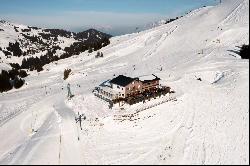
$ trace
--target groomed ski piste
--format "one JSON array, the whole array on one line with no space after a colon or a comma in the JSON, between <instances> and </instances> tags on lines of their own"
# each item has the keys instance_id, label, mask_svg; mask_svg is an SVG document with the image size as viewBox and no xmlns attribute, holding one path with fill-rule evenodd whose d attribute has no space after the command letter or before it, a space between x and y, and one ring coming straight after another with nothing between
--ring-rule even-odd
<instances>
[{"instance_id":1,"label":"groomed ski piste","mask_svg":"<svg viewBox=\"0 0 250 166\"><path fill-rule=\"evenodd\" d=\"M86 53L46 65L45 70L39 73L32 71L26 79L27 84L18 90L13 90L0 94L0 164L249 164L249 60L242 60L231 50L236 50L243 44L249 44L249 0L224 0L222 4L215 6L200 8L171 23L138 33L111 38L111 44L101 50L104 54L104 58L95 59L95 53L90 54ZM110 110L107 103L94 96L91 91L102 82L113 77L115 75L123 74L131 77L144 76L155 74L162 79L162 83L172 88L177 93L167 96L131 106L127 106L122 110L115 108ZM87 119L82 124L83 131L75 122L78 112L85 115ZM71 100L67 99L67 83L71 83L71 91L75 95ZM67 68L72 69L72 73L66 81L63 80L63 71ZM0 66L7 69L7 64ZM202 82L196 79L201 78Z\"/></svg>"}]
</instances>

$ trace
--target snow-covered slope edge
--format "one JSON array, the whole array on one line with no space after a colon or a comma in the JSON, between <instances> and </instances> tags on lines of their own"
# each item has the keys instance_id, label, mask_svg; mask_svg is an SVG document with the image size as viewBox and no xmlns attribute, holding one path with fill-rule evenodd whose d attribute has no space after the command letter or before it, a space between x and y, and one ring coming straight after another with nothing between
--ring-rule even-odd
<instances>
[{"instance_id":1,"label":"snow-covered slope edge","mask_svg":"<svg viewBox=\"0 0 250 166\"><path fill-rule=\"evenodd\" d=\"M0 164L249 164L249 60L242 60L234 57L234 50L239 46L249 43L249 0L225 0L221 5L199 9L172 23L139 33L112 38L111 44L101 50L105 55L103 59L95 59L94 53L88 56L84 53L79 56L59 61L57 65L51 64L45 66L46 70L37 75L28 76L28 85L17 91L11 91L0 95L0 135L2 139L0 143ZM171 86L176 92L177 101L171 101L136 114L131 120L117 121L115 117L134 113L134 111L146 107L142 103L122 111L108 109L108 104L94 97L91 92L96 85L118 74L123 74L133 77L152 74L156 74L162 79L162 83ZM84 122L82 132L74 121L77 112L84 113L88 120ZM66 98L65 86L69 82L72 87L72 92L76 95L70 102ZM62 80L64 68L71 68L73 73L66 82ZM146 105L156 104L164 99L157 99L146 103ZM196 79L201 78L202 82Z\"/></svg>"}]
</instances>

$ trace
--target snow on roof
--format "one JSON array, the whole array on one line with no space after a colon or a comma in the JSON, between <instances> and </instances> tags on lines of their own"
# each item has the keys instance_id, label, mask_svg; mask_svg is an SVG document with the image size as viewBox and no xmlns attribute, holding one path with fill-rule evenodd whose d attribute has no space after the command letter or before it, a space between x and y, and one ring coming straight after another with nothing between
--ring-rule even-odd
<instances>
[{"instance_id":1,"label":"snow on roof","mask_svg":"<svg viewBox=\"0 0 250 166\"><path fill-rule=\"evenodd\" d=\"M111 80L108 80L104 82L99 86L104 87L106 87L109 86L107 87L111 86L110 81Z\"/></svg>"},{"instance_id":2,"label":"snow on roof","mask_svg":"<svg viewBox=\"0 0 250 166\"><path fill-rule=\"evenodd\" d=\"M133 78L121 75L120 75L117 77L111 80L105 82L107 85L107 83L110 84L110 83L122 86L124 87L133 82L133 81L138 79L143 82L146 82L154 80L160 80L160 78L153 74L152 75L142 76L137 78ZM104 83L101 85L105 85Z\"/></svg>"},{"instance_id":3,"label":"snow on roof","mask_svg":"<svg viewBox=\"0 0 250 166\"><path fill-rule=\"evenodd\" d=\"M155 75L151 74L153 75L149 75L141 76L138 78L142 81L146 81L158 79L159 81L159 78Z\"/></svg>"}]
</instances>

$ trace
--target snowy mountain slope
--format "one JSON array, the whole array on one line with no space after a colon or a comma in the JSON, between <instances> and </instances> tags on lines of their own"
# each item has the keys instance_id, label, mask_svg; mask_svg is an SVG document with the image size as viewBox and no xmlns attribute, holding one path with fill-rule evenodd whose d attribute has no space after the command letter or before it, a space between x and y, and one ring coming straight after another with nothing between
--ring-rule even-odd
<instances>
[{"instance_id":1,"label":"snowy mountain slope","mask_svg":"<svg viewBox=\"0 0 250 166\"><path fill-rule=\"evenodd\" d=\"M19 90L12 90L6 93L0 94L0 135L2 139L0 146L0 164L249 164L249 60L242 60L236 57L232 51L243 44L249 44L249 0L226 0L218 6L198 9L172 23L137 33L111 38L111 44L101 50L105 54L103 59L95 59L95 52L88 57L86 53L59 61L57 65L51 64L45 66L45 70L40 73L32 72L26 79L27 84ZM169 86L177 92L169 97L153 100L143 105L142 103L121 110L117 109L109 110L108 104L93 96L92 92L93 88L102 82L117 75L122 74L133 77L148 75L155 74L162 79L161 83ZM75 124L75 117L78 112L86 114L87 120L83 122L83 130L79 130L79 124ZM66 98L66 88L67 83L71 84L72 91L75 96L70 102ZM67 81L62 81L64 68L71 68L73 72ZM167 101L176 97L177 101L173 100ZM136 113L139 109L144 111ZM196 79L201 77L202 81ZM162 101L166 101L159 105Z\"/></svg>"},{"instance_id":2,"label":"snowy mountain slope","mask_svg":"<svg viewBox=\"0 0 250 166\"><path fill-rule=\"evenodd\" d=\"M62 54L70 54L70 51L79 51L79 47L81 48L80 53L90 49L91 48L95 49L99 49L104 42L111 37L110 35L103 33L93 29L77 33L67 31L58 29L45 29L12 23L5 21L0 21L0 57L0 63L4 63L6 64L13 63L17 63L21 65L24 58L28 58L35 57L41 58L41 56L50 56L50 52L54 52L53 57L57 56L59 58L65 56ZM84 49L81 47L87 47Z\"/></svg>"}]
</instances>

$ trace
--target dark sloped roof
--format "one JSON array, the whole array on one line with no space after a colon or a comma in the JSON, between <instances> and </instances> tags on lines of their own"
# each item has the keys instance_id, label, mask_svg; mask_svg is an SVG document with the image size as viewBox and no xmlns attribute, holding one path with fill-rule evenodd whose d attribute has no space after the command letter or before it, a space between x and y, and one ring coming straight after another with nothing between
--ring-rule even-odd
<instances>
[{"instance_id":1,"label":"dark sloped roof","mask_svg":"<svg viewBox=\"0 0 250 166\"><path fill-rule=\"evenodd\" d=\"M137 79L133 78L132 78L121 75L119 75L119 76L111 80L110 83L122 86L123 87L127 86L128 85L134 81L135 80Z\"/></svg>"},{"instance_id":2,"label":"dark sloped roof","mask_svg":"<svg viewBox=\"0 0 250 166\"><path fill-rule=\"evenodd\" d=\"M144 83L149 83L155 81L160 81L161 79L157 76L153 74L151 75L155 77L154 79L147 79L141 81Z\"/></svg>"},{"instance_id":3,"label":"dark sloped roof","mask_svg":"<svg viewBox=\"0 0 250 166\"><path fill-rule=\"evenodd\" d=\"M156 78L152 80L147 80L141 81L144 83L149 83L154 81L158 81L161 80L161 79L157 77L158 78Z\"/></svg>"}]
</instances>

